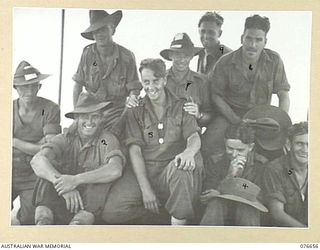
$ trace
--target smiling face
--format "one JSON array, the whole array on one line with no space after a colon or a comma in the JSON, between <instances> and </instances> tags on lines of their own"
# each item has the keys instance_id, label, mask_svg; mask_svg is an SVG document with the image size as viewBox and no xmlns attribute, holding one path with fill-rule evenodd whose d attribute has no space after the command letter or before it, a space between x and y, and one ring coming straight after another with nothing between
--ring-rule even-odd
<instances>
[{"instance_id":1,"label":"smiling face","mask_svg":"<svg viewBox=\"0 0 320 250\"><path fill-rule=\"evenodd\" d=\"M165 95L164 88L166 81L164 77L158 77L154 75L154 71L148 68L144 68L141 72L141 76L142 84L143 88L150 99L152 101L156 101L160 100L163 95Z\"/></svg>"},{"instance_id":2,"label":"smiling face","mask_svg":"<svg viewBox=\"0 0 320 250\"><path fill-rule=\"evenodd\" d=\"M172 60L173 63L172 66L174 70L174 71L183 72L187 71L189 69L189 65L191 60L193 56L184 52L177 52L171 51L169 55L169 56Z\"/></svg>"},{"instance_id":3,"label":"smiling face","mask_svg":"<svg viewBox=\"0 0 320 250\"><path fill-rule=\"evenodd\" d=\"M97 45L101 47L109 45L113 41L112 38L114 31L113 23L112 25L111 23L97 30L92 33L94 40L95 40Z\"/></svg>"},{"instance_id":4,"label":"smiling face","mask_svg":"<svg viewBox=\"0 0 320 250\"><path fill-rule=\"evenodd\" d=\"M252 61L256 62L258 60L261 53L265 46L267 41L266 37L266 33L262 30L258 29L246 29L243 35L241 36L242 50L244 58L248 61Z\"/></svg>"},{"instance_id":5,"label":"smiling face","mask_svg":"<svg viewBox=\"0 0 320 250\"><path fill-rule=\"evenodd\" d=\"M35 101L38 92L41 87L41 84L37 83L33 83L35 84L31 84L19 86L15 86L15 88L17 91L19 96L19 100L28 105L33 103Z\"/></svg>"},{"instance_id":6,"label":"smiling face","mask_svg":"<svg viewBox=\"0 0 320 250\"><path fill-rule=\"evenodd\" d=\"M290 144L291 148L290 151L294 160L299 164L306 165L304 164L308 164L308 134L304 134L300 135L294 136Z\"/></svg>"},{"instance_id":7,"label":"smiling face","mask_svg":"<svg viewBox=\"0 0 320 250\"><path fill-rule=\"evenodd\" d=\"M215 23L217 22L209 21L202 21L198 30L199 31L200 39L204 47L204 48L208 49L213 48L216 46L219 41L219 37L220 37L222 32L220 26Z\"/></svg>"},{"instance_id":8,"label":"smiling face","mask_svg":"<svg viewBox=\"0 0 320 250\"><path fill-rule=\"evenodd\" d=\"M83 137L88 138L92 138L97 132L102 124L102 114L100 111L96 111L94 112L81 114L77 117L78 121L78 131L80 136Z\"/></svg>"},{"instance_id":9,"label":"smiling face","mask_svg":"<svg viewBox=\"0 0 320 250\"><path fill-rule=\"evenodd\" d=\"M227 139L225 143L226 147L226 153L228 156L230 160L232 160L240 156L247 158L250 151L251 153L252 149L253 151L254 143L246 144L241 141L242 140L236 139Z\"/></svg>"}]
</instances>

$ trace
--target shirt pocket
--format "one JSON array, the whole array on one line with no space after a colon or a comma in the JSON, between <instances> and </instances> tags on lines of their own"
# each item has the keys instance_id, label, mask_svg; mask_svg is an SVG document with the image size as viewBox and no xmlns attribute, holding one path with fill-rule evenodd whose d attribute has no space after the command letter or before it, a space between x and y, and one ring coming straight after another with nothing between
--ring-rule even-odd
<instances>
[{"instance_id":1,"label":"shirt pocket","mask_svg":"<svg viewBox=\"0 0 320 250\"><path fill-rule=\"evenodd\" d=\"M159 144L158 141L158 131L156 131L155 126L150 125L145 127L144 126L143 133L144 141L149 145L154 145Z\"/></svg>"},{"instance_id":2,"label":"shirt pocket","mask_svg":"<svg viewBox=\"0 0 320 250\"><path fill-rule=\"evenodd\" d=\"M127 96L127 91L126 86L127 78L125 75L121 74L119 75L112 73L110 76L111 85L109 87L108 91L111 95L118 96Z\"/></svg>"},{"instance_id":3,"label":"shirt pocket","mask_svg":"<svg viewBox=\"0 0 320 250\"><path fill-rule=\"evenodd\" d=\"M273 80L265 80L267 81L262 81L258 83L258 93L256 94L256 98L257 104L262 104L262 105L266 104L270 104L271 100L271 97L273 89Z\"/></svg>"}]
</instances>

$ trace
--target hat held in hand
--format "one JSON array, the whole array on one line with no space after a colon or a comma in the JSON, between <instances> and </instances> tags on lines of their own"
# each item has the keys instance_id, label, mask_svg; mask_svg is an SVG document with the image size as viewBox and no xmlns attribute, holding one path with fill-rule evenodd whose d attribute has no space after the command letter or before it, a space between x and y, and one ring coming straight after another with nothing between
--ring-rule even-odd
<instances>
[{"instance_id":1,"label":"hat held in hand","mask_svg":"<svg viewBox=\"0 0 320 250\"><path fill-rule=\"evenodd\" d=\"M51 75L47 74L44 74L40 73L38 69L34 68L31 64L26 61L23 61L19 63L19 64L14 75L13 84L15 86L19 86L31 84L38 83L42 80L47 78L47 77Z\"/></svg>"},{"instance_id":2,"label":"hat held in hand","mask_svg":"<svg viewBox=\"0 0 320 250\"><path fill-rule=\"evenodd\" d=\"M165 49L160 52L160 55L165 59L171 61L170 54L172 52L183 52L189 55L195 56L198 52L199 53L202 49L203 48L195 47L190 38L186 33L179 33L175 35L173 41L172 41L169 49Z\"/></svg>"},{"instance_id":3,"label":"hat held in hand","mask_svg":"<svg viewBox=\"0 0 320 250\"><path fill-rule=\"evenodd\" d=\"M113 23L115 28L117 27L122 18L122 11L120 10L117 11L111 14L110 14L103 10L90 10L89 12L90 26L83 32L80 34L85 38L90 40L94 40L92 32L97 30L105 26L110 23Z\"/></svg>"},{"instance_id":4,"label":"hat held in hand","mask_svg":"<svg viewBox=\"0 0 320 250\"><path fill-rule=\"evenodd\" d=\"M82 92L79 97L76 105L74 110L71 112L65 114L65 117L69 118L74 119L76 114L82 114L89 113L101 110L109 107L112 106L112 102L102 102L100 101L91 94L87 92Z\"/></svg>"},{"instance_id":5,"label":"hat held in hand","mask_svg":"<svg viewBox=\"0 0 320 250\"><path fill-rule=\"evenodd\" d=\"M226 178L222 181L217 189L220 193L215 196L218 197L225 199L239 202L244 203L253 207L263 212L268 212L268 210L262 203L257 200L258 195L261 190L260 187L246 179L240 178L236 177L238 178Z\"/></svg>"}]
</instances>

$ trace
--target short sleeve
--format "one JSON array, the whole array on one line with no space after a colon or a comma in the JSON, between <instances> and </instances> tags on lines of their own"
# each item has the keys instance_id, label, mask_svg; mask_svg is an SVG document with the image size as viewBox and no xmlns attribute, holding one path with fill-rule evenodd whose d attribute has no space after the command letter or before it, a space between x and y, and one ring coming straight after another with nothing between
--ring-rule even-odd
<instances>
[{"instance_id":1,"label":"short sleeve","mask_svg":"<svg viewBox=\"0 0 320 250\"><path fill-rule=\"evenodd\" d=\"M208 77L210 92L210 93L218 95L222 97L224 96L226 87L228 82L226 76L225 77L224 67L225 67L222 62L224 61L220 60L216 63L216 64L212 71L209 72ZM213 98L212 96L211 99Z\"/></svg>"},{"instance_id":2,"label":"short sleeve","mask_svg":"<svg viewBox=\"0 0 320 250\"><path fill-rule=\"evenodd\" d=\"M72 79L77 83L83 86L85 85L85 76L86 58L87 52L86 48L85 48L82 53L78 67L76 72L73 76Z\"/></svg>"},{"instance_id":3,"label":"short sleeve","mask_svg":"<svg viewBox=\"0 0 320 250\"><path fill-rule=\"evenodd\" d=\"M210 94L210 90L208 82L206 77L203 77L203 82L201 88L201 94L200 98L202 99L202 103L200 109L200 111L205 112L210 112L211 110Z\"/></svg>"},{"instance_id":4,"label":"short sleeve","mask_svg":"<svg viewBox=\"0 0 320 250\"><path fill-rule=\"evenodd\" d=\"M137 116L138 109L142 107L138 107L136 108L129 108L128 110L126 122L125 137L126 137L125 144L128 146L132 144L135 144L140 146L144 145L144 142L142 133Z\"/></svg>"},{"instance_id":5,"label":"short sleeve","mask_svg":"<svg viewBox=\"0 0 320 250\"><path fill-rule=\"evenodd\" d=\"M264 196L265 194L264 200L268 203L272 200L276 199L277 200L283 203L287 203L285 198L284 193L282 186L281 173L275 169L271 167L273 166L269 166L265 168L264 177L262 181L262 187L264 191Z\"/></svg>"},{"instance_id":6,"label":"short sleeve","mask_svg":"<svg viewBox=\"0 0 320 250\"><path fill-rule=\"evenodd\" d=\"M103 155L103 163L108 163L111 158L115 156L117 156L121 158L122 160L123 166L126 164L126 160L121 148L119 141L116 136L109 132L104 132L106 133L103 133L100 139L102 139L100 141L104 139L106 141L106 145L99 142L100 143L100 147Z\"/></svg>"},{"instance_id":7,"label":"short sleeve","mask_svg":"<svg viewBox=\"0 0 320 250\"><path fill-rule=\"evenodd\" d=\"M276 94L280 91L288 91L290 90L290 86L287 79L285 71L283 62L279 56L278 56L275 64L274 73L274 82L273 93Z\"/></svg>"},{"instance_id":8,"label":"short sleeve","mask_svg":"<svg viewBox=\"0 0 320 250\"><path fill-rule=\"evenodd\" d=\"M189 114L183 110L182 125L182 130L184 139L186 139L193 134L193 133L198 132L198 125L196 120L194 116Z\"/></svg>"},{"instance_id":9,"label":"short sleeve","mask_svg":"<svg viewBox=\"0 0 320 250\"><path fill-rule=\"evenodd\" d=\"M138 75L136 64L136 61L133 53L131 51L131 57L130 55L129 64L126 66L128 67L127 74L127 84L126 84L128 92L135 90L140 91L142 87L142 86L139 80Z\"/></svg>"},{"instance_id":10,"label":"short sleeve","mask_svg":"<svg viewBox=\"0 0 320 250\"><path fill-rule=\"evenodd\" d=\"M54 134L58 134L61 133L60 118L60 109L58 105L54 104L55 105L50 105L50 107L45 110L45 121L44 125L43 130L44 135Z\"/></svg>"}]
</instances>

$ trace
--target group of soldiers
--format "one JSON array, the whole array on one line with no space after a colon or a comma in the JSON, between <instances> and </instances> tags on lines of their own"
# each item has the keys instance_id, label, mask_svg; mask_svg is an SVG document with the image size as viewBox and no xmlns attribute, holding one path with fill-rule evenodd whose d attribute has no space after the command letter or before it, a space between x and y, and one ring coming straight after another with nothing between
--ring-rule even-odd
<instances>
[{"instance_id":1,"label":"group of soldiers","mask_svg":"<svg viewBox=\"0 0 320 250\"><path fill-rule=\"evenodd\" d=\"M95 42L84 48L78 68L73 77L75 83L73 91L74 110L64 115L75 121L61 133L59 106L50 100L37 96L42 81L48 77L24 60L19 64L14 75L13 86L20 97L13 101L13 125L12 202L19 196L20 208L12 224L31 225L80 225L103 224L141 225L152 224L230 226L267 226L308 227L308 122L293 124L287 113L289 109L289 86L281 58L276 52L265 48L270 25L269 18L253 15L246 19L239 49L234 51L219 42L224 18L216 12L207 12L199 19L198 28L203 48L195 47L187 33L177 33L168 48L159 53L164 60L173 61L169 70L161 58L150 58L142 60L138 69L132 52L113 41L113 36L122 17L122 10L110 14L103 10L89 10L90 26L80 35ZM189 68L190 60L198 55L197 73ZM280 107L270 106L272 94L277 94ZM140 94L143 87L145 97Z\"/></svg>"}]
</instances>

